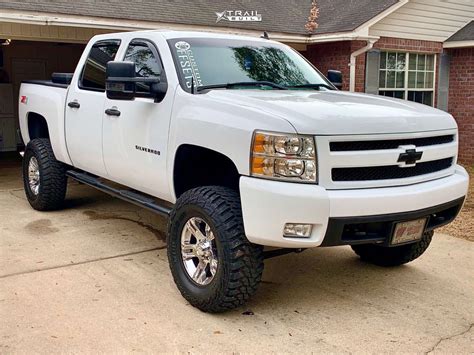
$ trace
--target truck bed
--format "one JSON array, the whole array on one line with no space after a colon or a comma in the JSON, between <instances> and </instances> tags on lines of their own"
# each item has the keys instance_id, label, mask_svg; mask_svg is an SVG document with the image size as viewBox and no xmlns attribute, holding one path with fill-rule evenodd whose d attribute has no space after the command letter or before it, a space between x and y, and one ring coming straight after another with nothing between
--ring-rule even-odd
<instances>
[{"instance_id":1,"label":"truck bed","mask_svg":"<svg viewBox=\"0 0 474 355\"><path fill-rule=\"evenodd\" d=\"M22 84L32 84L46 86L52 87L61 88L67 89L69 85L68 84L56 83L51 80L25 80L27 81L22 81Z\"/></svg>"}]
</instances>

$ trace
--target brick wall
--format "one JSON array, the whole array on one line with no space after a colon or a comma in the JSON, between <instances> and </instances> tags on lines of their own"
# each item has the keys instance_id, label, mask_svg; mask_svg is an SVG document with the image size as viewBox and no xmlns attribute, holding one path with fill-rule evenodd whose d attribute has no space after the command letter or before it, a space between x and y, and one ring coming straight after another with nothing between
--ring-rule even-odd
<instances>
[{"instance_id":1,"label":"brick wall","mask_svg":"<svg viewBox=\"0 0 474 355\"><path fill-rule=\"evenodd\" d=\"M459 158L460 162L469 165L474 165L474 48L461 48L457 49L447 50L451 57L449 80L449 87L448 110L455 118L458 124L460 133L459 142L460 140Z\"/></svg>"},{"instance_id":2,"label":"brick wall","mask_svg":"<svg viewBox=\"0 0 474 355\"><path fill-rule=\"evenodd\" d=\"M323 75L327 75L328 69L333 69L341 71L343 76L343 90L349 90L349 61L352 42L350 41L341 41L339 42L331 42L308 46L307 50L304 54L307 58L312 63L321 71Z\"/></svg>"}]
</instances>

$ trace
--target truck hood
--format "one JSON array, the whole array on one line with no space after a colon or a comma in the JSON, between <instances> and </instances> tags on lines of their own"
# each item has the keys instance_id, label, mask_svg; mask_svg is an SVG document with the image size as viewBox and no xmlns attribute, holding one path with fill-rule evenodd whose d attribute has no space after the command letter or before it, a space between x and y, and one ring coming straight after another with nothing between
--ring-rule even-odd
<instances>
[{"instance_id":1,"label":"truck hood","mask_svg":"<svg viewBox=\"0 0 474 355\"><path fill-rule=\"evenodd\" d=\"M456 123L450 114L428 106L404 100L388 98L374 95L352 93L340 91L324 91L290 90L286 91L270 90L256 90L243 89L239 90L211 90L205 95L214 100L231 103L235 105L251 107L253 112L257 109L274 116L285 119L295 128L298 133L318 135L361 134L398 133L419 132L452 129L457 127Z\"/></svg>"}]
</instances>

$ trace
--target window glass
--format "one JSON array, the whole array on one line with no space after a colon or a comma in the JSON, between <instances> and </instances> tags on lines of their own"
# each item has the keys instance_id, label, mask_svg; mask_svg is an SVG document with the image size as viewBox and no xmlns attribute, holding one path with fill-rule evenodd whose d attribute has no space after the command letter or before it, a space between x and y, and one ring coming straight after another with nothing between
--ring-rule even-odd
<instances>
[{"instance_id":1,"label":"window glass","mask_svg":"<svg viewBox=\"0 0 474 355\"><path fill-rule=\"evenodd\" d=\"M387 62L387 69L396 69L397 64L396 59L396 53L388 53Z\"/></svg>"},{"instance_id":2,"label":"window glass","mask_svg":"<svg viewBox=\"0 0 474 355\"><path fill-rule=\"evenodd\" d=\"M408 74L408 88L415 88L416 86L416 73L415 71L411 72L411 70Z\"/></svg>"},{"instance_id":3,"label":"window glass","mask_svg":"<svg viewBox=\"0 0 474 355\"><path fill-rule=\"evenodd\" d=\"M396 74L396 88L404 88L405 77L405 73L400 71L399 70Z\"/></svg>"},{"instance_id":4,"label":"window glass","mask_svg":"<svg viewBox=\"0 0 474 355\"><path fill-rule=\"evenodd\" d=\"M396 69L400 71L404 71L405 70L406 60L406 54L404 53L397 53Z\"/></svg>"},{"instance_id":5,"label":"window glass","mask_svg":"<svg viewBox=\"0 0 474 355\"><path fill-rule=\"evenodd\" d=\"M101 91L105 91L106 66L109 61L113 61L120 45L120 40L114 40L112 41L100 41L94 44L90 52L85 64L79 84L81 89Z\"/></svg>"},{"instance_id":6,"label":"window glass","mask_svg":"<svg viewBox=\"0 0 474 355\"><path fill-rule=\"evenodd\" d=\"M427 55L426 58L426 70L430 71L434 71L434 55Z\"/></svg>"},{"instance_id":7,"label":"window glass","mask_svg":"<svg viewBox=\"0 0 474 355\"><path fill-rule=\"evenodd\" d=\"M406 53L395 53L381 52L381 65L380 69L379 82L380 88L403 88L405 84Z\"/></svg>"},{"instance_id":8,"label":"window glass","mask_svg":"<svg viewBox=\"0 0 474 355\"><path fill-rule=\"evenodd\" d=\"M424 88L424 84L425 74L424 72L418 72L417 75L417 88Z\"/></svg>"},{"instance_id":9,"label":"window glass","mask_svg":"<svg viewBox=\"0 0 474 355\"><path fill-rule=\"evenodd\" d=\"M270 42L234 39L200 38L185 38L167 40L173 55L182 87L189 91L193 82L197 87L211 85L220 85L228 83L266 81L285 86L297 86L315 84L330 85L326 79L297 52L285 46Z\"/></svg>"},{"instance_id":10,"label":"window glass","mask_svg":"<svg viewBox=\"0 0 474 355\"><path fill-rule=\"evenodd\" d=\"M379 76L379 94L381 95L405 99L429 105L433 105L435 78L435 56L431 54L390 52L381 52Z\"/></svg>"},{"instance_id":11,"label":"window glass","mask_svg":"<svg viewBox=\"0 0 474 355\"><path fill-rule=\"evenodd\" d=\"M410 54L409 66L409 70L416 70L417 62L417 56L416 54L412 54L411 56Z\"/></svg>"},{"instance_id":12,"label":"window glass","mask_svg":"<svg viewBox=\"0 0 474 355\"><path fill-rule=\"evenodd\" d=\"M136 69L136 76L145 78L150 77L159 77L161 73L161 66L158 58L156 57L148 43L144 41L132 41L128 48L123 61L130 61L135 63ZM150 84L144 83L137 83L136 88L137 93L146 94L150 93Z\"/></svg>"},{"instance_id":13,"label":"window glass","mask_svg":"<svg viewBox=\"0 0 474 355\"><path fill-rule=\"evenodd\" d=\"M432 72L426 72L425 77L425 87L428 88L432 88L434 85L434 81L433 83L434 77L434 73Z\"/></svg>"}]
</instances>

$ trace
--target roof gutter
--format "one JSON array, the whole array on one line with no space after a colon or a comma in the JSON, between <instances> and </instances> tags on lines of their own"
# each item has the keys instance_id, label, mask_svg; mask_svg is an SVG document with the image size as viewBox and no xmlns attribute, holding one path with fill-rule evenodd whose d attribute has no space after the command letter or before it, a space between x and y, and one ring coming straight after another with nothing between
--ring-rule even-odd
<instances>
[{"instance_id":1,"label":"roof gutter","mask_svg":"<svg viewBox=\"0 0 474 355\"><path fill-rule=\"evenodd\" d=\"M356 60L357 56L366 52L373 48L374 43L379 39L368 39L367 42L366 46L363 47L351 53L349 67L350 65L350 90L351 92L355 92L355 86L356 64Z\"/></svg>"}]
</instances>

